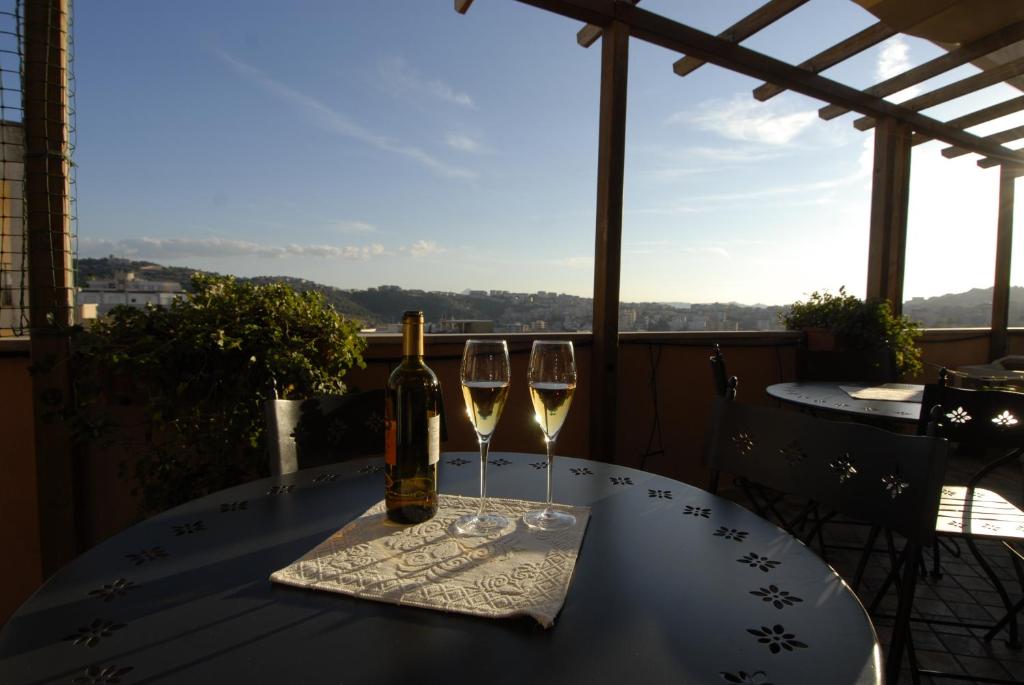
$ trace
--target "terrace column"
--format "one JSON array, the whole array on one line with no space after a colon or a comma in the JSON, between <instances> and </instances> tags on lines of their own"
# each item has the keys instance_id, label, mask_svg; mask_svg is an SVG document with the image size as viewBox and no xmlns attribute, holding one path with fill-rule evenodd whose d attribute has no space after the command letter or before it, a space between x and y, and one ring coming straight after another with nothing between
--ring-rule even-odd
<instances>
[{"instance_id":1,"label":"terrace column","mask_svg":"<svg viewBox=\"0 0 1024 685\"><path fill-rule=\"evenodd\" d=\"M603 27L597 187L596 232L594 260L593 341L590 399L589 436L589 457L602 461L614 461L616 445L618 340L618 321L625 143L629 33L625 23L614 21Z\"/></svg>"},{"instance_id":2,"label":"terrace column","mask_svg":"<svg viewBox=\"0 0 1024 685\"><path fill-rule=\"evenodd\" d=\"M76 554L75 489L70 434L59 413L71 403L69 360L69 328L73 322L73 282L70 229L68 90L68 11L67 0L27 0L25 4L24 103L26 232L28 241L28 272L30 340L31 347L36 478L35 489L38 517L38 535L41 572L46 578Z\"/></svg>"},{"instance_id":3,"label":"terrace column","mask_svg":"<svg viewBox=\"0 0 1024 685\"><path fill-rule=\"evenodd\" d=\"M894 312L898 316L902 311L911 156L912 129L908 124L890 118L879 120L875 130L874 157L866 297L888 299Z\"/></svg>"},{"instance_id":4,"label":"terrace column","mask_svg":"<svg viewBox=\"0 0 1024 685\"><path fill-rule=\"evenodd\" d=\"M1010 286L1011 260L1015 180L1024 170L1014 165L1001 165L995 266L992 305L989 359L992 360L1006 355Z\"/></svg>"}]
</instances>

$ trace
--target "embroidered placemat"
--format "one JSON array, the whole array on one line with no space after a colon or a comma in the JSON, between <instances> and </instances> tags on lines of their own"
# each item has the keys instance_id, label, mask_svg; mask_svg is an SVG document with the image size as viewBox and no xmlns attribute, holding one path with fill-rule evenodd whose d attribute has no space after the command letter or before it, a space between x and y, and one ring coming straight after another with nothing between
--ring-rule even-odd
<instances>
[{"instance_id":1,"label":"embroidered placemat","mask_svg":"<svg viewBox=\"0 0 1024 685\"><path fill-rule=\"evenodd\" d=\"M876 400L910 402L921 402L923 398L923 387L910 384L887 383L872 387L840 386L851 398L865 400Z\"/></svg>"},{"instance_id":2,"label":"embroidered placemat","mask_svg":"<svg viewBox=\"0 0 1024 685\"><path fill-rule=\"evenodd\" d=\"M454 520L465 513L475 513L478 499L440 494L438 514L427 522L404 526L388 522L382 500L292 564L270 575L273 582L328 591L379 601L489 617L531 616L545 628L551 627L564 602L590 515L589 507L558 505L559 509L574 514L576 526L562 531L535 531L522 522L524 512L544 507L542 502L489 498L489 509L503 514L512 522L505 530L479 537L456 536L451 532Z\"/></svg>"}]
</instances>

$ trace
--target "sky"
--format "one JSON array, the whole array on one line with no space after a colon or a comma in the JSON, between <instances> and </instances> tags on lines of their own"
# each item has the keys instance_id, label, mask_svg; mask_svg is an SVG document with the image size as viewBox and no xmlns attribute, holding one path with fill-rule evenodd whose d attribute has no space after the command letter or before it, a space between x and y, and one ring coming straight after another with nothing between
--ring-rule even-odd
<instances>
[{"instance_id":1,"label":"sky","mask_svg":"<svg viewBox=\"0 0 1024 685\"><path fill-rule=\"evenodd\" d=\"M85 258L112 255L244 276L289 275L353 290L387 284L429 290L555 291L590 297L593 286L600 44L585 50L574 41L580 23L510 0L476 0L467 15L454 13L451 0L275 0L170 3L106 0L75 5L78 253ZM822 289L864 295L873 135L852 128L853 114L823 122L815 111L825 103L788 92L761 104L750 95L759 82L708 64L682 79L671 71L677 55L634 39L630 44L621 290L622 301L788 303ZM999 171L978 169L976 154L946 161L934 141L913 149L905 297L928 296L992 286ZM875 21L851 0L814 0L743 44L795 64ZM823 74L861 89L941 53L932 43L907 36L892 38ZM762 4L761 0L644 0L642 7L715 34ZM1020 93L1001 84L924 113L946 119ZM1018 114L972 129L983 135L1024 123ZM925 91L976 72L968 65L925 83ZM890 97L898 102L922 91L917 87ZM1010 279L1024 286L1024 265Z\"/></svg>"}]
</instances>

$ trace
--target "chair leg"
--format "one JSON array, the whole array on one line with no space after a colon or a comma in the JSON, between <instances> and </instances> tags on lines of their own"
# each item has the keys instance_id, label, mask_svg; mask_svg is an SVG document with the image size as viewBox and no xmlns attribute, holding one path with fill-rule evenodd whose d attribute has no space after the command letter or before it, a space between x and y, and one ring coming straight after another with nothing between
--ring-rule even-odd
<instances>
[{"instance_id":1,"label":"chair leg","mask_svg":"<svg viewBox=\"0 0 1024 685\"><path fill-rule=\"evenodd\" d=\"M971 535L964 535L965 541L979 565L983 570L995 588L1003 603L1008 615L1006 616L1009 627L1009 636L1008 645L1015 648L1019 646L1016 613L1008 595L997 575L978 549ZM983 638L987 641L991 640L995 634L994 630L990 630Z\"/></svg>"},{"instance_id":2,"label":"chair leg","mask_svg":"<svg viewBox=\"0 0 1024 685\"><path fill-rule=\"evenodd\" d=\"M942 579L942 574L940 570L940 566L941 546L937 538L932 542L932 566L931 577L934 579Z\"/></svg>"},{"instance_id":3,"label":"chair leg","mask_svg":"<svg viewBox=\"0 0 1024 685\"><path fill-rule=\"evenodd\" d=\"M882 528L877 525L873 525L869 532L868 539L852 580L852 588L856 593L858 590L878 536Z\"/></svg>"},{"instance_id":4,"label":"chair leg","mask_svg":"<svg viewBox=\"0 0 1024 685\"><path fill-rule=\"evenodd\" d=\"M912 654L914 648L909 644L911 639L910 618L916 586L918 565L921 549L917 543L907 542L897 562L903 564L902 575L898 588L898 605L892 638L886 660L886 682L893 685L898 682L904 649ZM916 658L910 656L912 672L916 674Z\"/></svg>"}]
</instances>

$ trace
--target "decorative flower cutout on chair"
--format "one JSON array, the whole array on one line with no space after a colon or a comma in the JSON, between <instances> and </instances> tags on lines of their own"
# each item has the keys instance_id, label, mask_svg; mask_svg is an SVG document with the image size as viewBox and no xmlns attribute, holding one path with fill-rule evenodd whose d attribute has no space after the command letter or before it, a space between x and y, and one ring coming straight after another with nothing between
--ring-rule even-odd
<instances>
[{"instance_id":1,"label":"decorative flower cutout on chair","mask_svg":"<svg viewBox=\"0 0 1024 685\"><path fill-rule=\"evenodd\" d=\"M804 461L807 456L797 441L794 440L778 450L778 454L783 457L789 466L794 467Z\"/></svg>"},{"instance_id":2,"label":"decorative flower cutout on chair","mask_svg":"<svg viewBox=\"0 0 1024 685\"><path fill-rule=\"evenodd\" d=\"M956 409L944 415L953 423L958 424L965 424L973 418L961 407L957 407Z\"/></svg>"},{"instance_id":3,"label":"decorative flower cutout on chair","mask_svg":"<svg viewBox=\"0 0 1024 685\"><path fill-rule=\"evenodd\" d=\"M829 464L829 469L834 473L839 474L839 483L844 483L853 476L858 473L853 462L849 457L849 453L845 453L843 457L834 461Z\"/></svg>"},{"instance_id":4,"label":"decorative flower cutout on chair","mask_svg":"<svg viewBox=\"0 0 1024 685\"><path fill-rule=\"evenodd\" d=\"M1008 411L1003 411L1003 412L990 420L994 423L1001 427L1008 427L1018 423L1018 419Z\"/></svg>"},{"instance_id":5,"label":"decorative flower cutout on chair","mask_svg":"<svg viewBox=\"0 0 1024 685\"><path fill-rule=\"evenodd\" d=\"M883 477L881 480L887 491L893 499L902 494L906 489L910 487L910 484L903 480L898 474L894 473Z\"/></svg>"},{"instance_id":6,"label":"decorative flower cutout on chair","mask_svg":"<svg viewBox=\"0 0 1024 685\"><path fill-rule=\"evenodd\" d=\"M754 446L754 442L751 436L745 432L741 432L731 438L739 454L746 455L750 454Z\"/></svg>"},{"instance_id":7,"label":"decorative flower cutout on chair","mask_svg":"<svg viewBox=\"0 0 1024 685\"><path fill-rule=\"evenodd\" d=\"M761 589L749 592L751 594L759 597L765 602L769 602L777 609L782 609L786 606L792 606L796 603L802 602L803 600L787 591L782 590L777 586L773 584Z\"/></svg>"}]
</instances>

